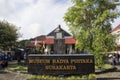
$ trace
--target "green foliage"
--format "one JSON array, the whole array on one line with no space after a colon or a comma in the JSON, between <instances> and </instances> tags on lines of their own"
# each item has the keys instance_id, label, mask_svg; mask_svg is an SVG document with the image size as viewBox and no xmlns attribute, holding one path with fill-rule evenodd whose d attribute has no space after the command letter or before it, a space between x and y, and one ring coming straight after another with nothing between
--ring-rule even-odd
<instances>
[{"instance_id":1,"label":"green foliage","mask_svg":"<svg viewBox=\"0 0 120 80\"><path fill-rule=\"evenodd\" d=\"M77 76L76 76L62 77L63 78L53 76L39 75L32 75L30 76L30 80L94 80L96 78L95 74L88 74L90 75Z\"/></svg>"},{"instance_id":2,"label":"green foliage","mask_svg":"<svg viewBox=\"0 0 120 80\"><path fill-rule=\"evenodd\" d=\"M5 21L0 21L0 47L5 48L9 47L15 44L16 41L18 37L18 29L17 29L15 25L14 27L14 25L9 23Z\"/></svg>"},{"instance_id":3,"label":"green foliage","mask_svg":"<svg viewBox=\"0 0 120 80\"><path fill-rule=\"evenodd\" d=\"M113 66L109 64L106 64L104 65L103 66L104 69L109 69L113 67Z\"/></svg>"},{"instance_id":4,"label":"green foliage","mask_svg":"<svg viewBox=\"0 0 120 80\"><path fill-rule=\"evenodd\" d=\"M96 77L96 75L94 74L90 74L88 77L89 80L94 80Z\"/></svg>"},{"instance_id":5,"label":"green foliage","mask_svg":"<svg viewBox=\"0 0 120 80\"><path fill-rule=\"evenodd\" d=\"M119 2L119 0L114 0L115 2Z\"/></svg>"},{"instance_id":6,"label":"green foliage","mask_svg":"<svg viewBox=\"0 0 120 80\"><path fill-rule=\"evenodd\" d=\"M95 72L102 72L106 70L112 69L113 67L113 66L109 64L106 64L102 65L102 67L96 66L95 67Z\"/></svg>"},{"instance_id":7,"label":"green foliage","mask_svg":"<svg viewBox=\"0 0 120 80\"><path fill-rule=\"evenodd\" d=\"M103 68L102 67L104 63L103 59L103 55L102 55L98 53L99 54L95 54L95 65L99 67L99 68Z\"/></svg>"},{"instance_id":8,"label":"green foliage","mask_svg":"<svg viewBox=\"0 0 120 80\"><path fill-rule=\"evenodd\" d=\"M17 48L18 47L25 48L26 44L30 41L28 40L22 40L16 43Z\"/></svg>"},{"instance_id":9,"label":"green foliage","mask_svg":"<svg viewBox=\"0 0 120 80\"><path fill-rule=\"evenodd\" d=\"M19 65L15 64L17 65L8 65L10 66L6 68L6 70L11 71L17 71L27 73L28 68L26 67L28 66L23 65Z\"/></svg>"},{"instance_id":10,"label":"green foliage","mask_svg":"<svg viewBox=\"0 0 120 80\"><path fill-rule=\"evenodd\" d=\"M111 33L112 28L111 27L111 22L113 22L115 18L119 17L120 15L120 13L119 12L115 12L116 5L111 2L108 0L72 0L73 4L73 6L69 8L67 12L64 17L64 21L65 21L69 28L69 29L73 35L77 40L78 43L76 45L77 48L87 50L90 52L88 53L94 53L96 57L96 59L101 66L102 62L103 61L99 61L102 60L102 56L97 55L101 52L106 52L114 49L116 45L115 42L115 38ZM100 60L97 60L98 59Z\"/></svg>"}]
</instances>

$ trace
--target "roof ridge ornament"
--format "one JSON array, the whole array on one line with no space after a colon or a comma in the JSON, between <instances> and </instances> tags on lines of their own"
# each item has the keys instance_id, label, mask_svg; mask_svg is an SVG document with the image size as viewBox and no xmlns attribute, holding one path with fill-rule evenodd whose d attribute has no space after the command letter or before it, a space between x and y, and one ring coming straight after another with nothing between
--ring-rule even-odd
<instances>
[{"instance_id":1,"label":"roof ridge ornament","mask_svg":"<svg viewBox=\"0 0 120 80\"><path fill-rule=\"evenodd\" d=\"M61 28L61 25L57 25L59 26L55 29L55 32L59 32Z\"/></svg>"},{"instance_id":2,"label":"roof ridge ornament","mask_svg":"<svg viewBox=\"0 0 120 80\"><path fill-rule=\"evenodd\" d=\"M59 23L58 27L61 28L61 25Z\"/></svg>"}]
</instances>

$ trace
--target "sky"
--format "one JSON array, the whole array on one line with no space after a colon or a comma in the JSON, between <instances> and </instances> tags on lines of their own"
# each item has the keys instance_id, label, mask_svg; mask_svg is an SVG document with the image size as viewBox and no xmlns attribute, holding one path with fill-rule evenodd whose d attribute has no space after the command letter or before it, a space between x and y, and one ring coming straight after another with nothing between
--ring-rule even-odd
<instances>
[{"instance_id":1,"label":"sky","mask_svg":"<svg viewBox=\"0 0 120 80\"><path fill-rule=\"evenodd\" d=\"M70 1L71 0L0 0L0 20L5 20L15 25L19 28L19 32L21 33L22 37L19 38L19 40L26 39L34 38L34 37L42 35L46 35L51 31L55 29L60 24L62 28L69 32L67 27L63 19L64 14L66 13L68 8L72 5ZM118 25L119 23L120 25L120 18L117 18L113 24L113 27ZM120 7L118 7L119 8L120 10Z\"/></svg>"},{"instance_id":2,"label":"sky","mask_svg":"<svg viewBox=\"0 0 120 80\"><path fill-rule=\"evenodd\" d=\"M44 35L46 35L51 31L56 28L60 24L62 28L68 31L68 27L65 24L63 20L63 17L68 8L71 6L71 2L70 4L69 0L0 0L0 20L5 20L15 25L19 28L19 31L22 35L23 36L18 39L28 39L33 38L37 36Z\"/></svg>"}]
</instances>

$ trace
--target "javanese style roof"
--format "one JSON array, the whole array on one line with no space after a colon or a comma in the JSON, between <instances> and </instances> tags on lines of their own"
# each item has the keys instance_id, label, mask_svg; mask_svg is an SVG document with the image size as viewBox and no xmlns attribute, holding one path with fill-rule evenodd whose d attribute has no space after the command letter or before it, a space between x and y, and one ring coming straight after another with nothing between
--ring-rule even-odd
<instances>
[{"instance_id":1,"label":"javanese style roof","mask_svg":"<svg viewBox=\"0 0 120 80\"><path fill-rule=\"evenodd\" d=\"M77 41L73 38L66 38L65 40L65 44L75 44L76 42Z\"/></svg>"},{"instance_id":2,"label":"javanese style roof","mask_svg":"<svg viewBox=\"0 0 120 80\"><path fill-rule=\"evenodd\" d=\"M38 43L34 44L36 43L30 43L32 42L27 43L27 46L32 47L36 46L40 46L44 44L54 44L54 38L46 38L42 43ZM73 38L65 38L65 44L75 44L76 42L77 41Z\"/></svg>"},{"instance_id":3,"label":"javanese style roof","mask_svg":"<svg viewBox=\"0 0 120 80\"><path fill-rule=\"evenodd\" d=\"M65 44L75 44L76 42L77 41L73 38L65 38ZM49 38L45 40L44 43L47 44L54 44L54 38Z\"/></svg>"},{"instance_id":4,"label":"javanese style roof","mask_svg":"<svg viewBox=\"0 0 120 80\"><path fill-rule=\"evenodd\" d=\"M120 30L120 24L111 31L114 32L118 30Z\"/></svg>"},{"instance_id":5,"label":"javanese style roof","mask_svg":"<svg viewBox=\"0 0 120 80\"><path fill-rule=\"evenodd\" d=\"M48 36L44 35L38 36L30 40L29 44L28 42L26 46L30 47L39 46L46 44L54 44L55 33L58 32L62 32L64 36L65 40L65 44L75 44L76 42L76 41L71 35L61 28L60 24L59 26L47 35Z\"/></svg>"},{"instance_id":6,"label":"javanese style roof","mask_svg":"<svg viewBox=\"0 0 120 80\"><path fill-rule=\"evenodd\" d=\"M44 44L54 44L54 39L52 38L46 38L48 39L44 40Z\"/></svg>"},{"instance_id":7,"label":"javanese style roof","mask_svg":"<svg viewBox=\"0 0 120 80\"><path fill-rule=\"evenodd\" d=\"M59 26L47 35L48 36L54 36L54 35L56 31L63 32L64 36L71 36L69 33L62 29L60 25Z\"/></svg>"}]
</instances>

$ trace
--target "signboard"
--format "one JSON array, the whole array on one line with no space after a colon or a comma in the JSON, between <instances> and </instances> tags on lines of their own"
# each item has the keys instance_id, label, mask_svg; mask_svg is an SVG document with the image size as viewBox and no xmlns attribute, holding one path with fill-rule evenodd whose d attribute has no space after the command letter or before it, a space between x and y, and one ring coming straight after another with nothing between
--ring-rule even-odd
<instances>
[{"instance_id":1,"label":"signboard","mask_svg":"<svg viewBox=\"0 0 120 80\"><path fill-rule=\"evenodd\" d=\"M31 54L27 57L29 57L28 60L28 73L33 74L38 74L53 75L82 75L87 74L94 73L95 69L94 68L94 56L89 54L47 54L49 55L41 54Z\"/></svg>"}]
</instances>

